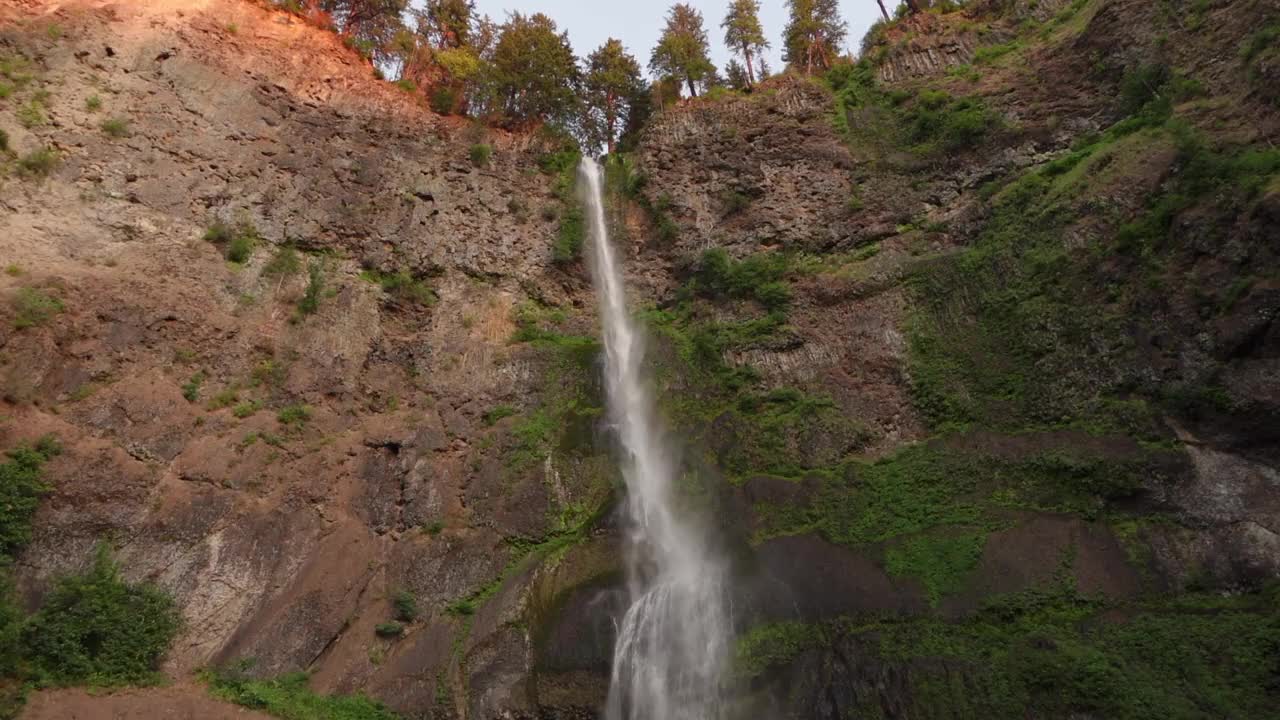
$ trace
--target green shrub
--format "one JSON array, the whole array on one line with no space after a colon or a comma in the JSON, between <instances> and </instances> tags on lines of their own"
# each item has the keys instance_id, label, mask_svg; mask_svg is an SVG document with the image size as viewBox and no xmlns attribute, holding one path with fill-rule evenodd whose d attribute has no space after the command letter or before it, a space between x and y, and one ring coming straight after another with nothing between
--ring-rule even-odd
<instances>
[{"instance_id":1,"label":"green shrub","mask_svg":"<svg viewBox=\"0 0 1280 720\"><path fill-rule=\"evenodd\" d=\"M262 273L264 277L287 277L295 274L301 270L300 258L296 250L287 244L278 247L271 259L264 267Z\"/></svg>"},{"instance_id":2,"label":"green shrub","mask_svg":"<svg viewBox=\"0 0 1280 720\"><path fill-rule=\"evenodd\" d=\"M287 374L285 366L281 363L273 359L266 359L255 366L251 374L252 382L255 387L276 387L283 383Z\"/></svg>"},{"instance_id":3,"label":"green shrub","mask_svg":"<svg viewBox=\"0 0 1280 720\"><path fill-rule=\"evenodd\" d=\"M249 679L242 669L220 671L211 678L210 687L215 696L286 720L401 720L398 716L379 703L363 696L325 696L317 694L307 687L307 675L303 673L290 674L273 680Z\"/></svg>"},{"instance_id":4,"label":"green shrub","mask_svg":"<svg viewBox=\"0 0 1280 720\"><path fill-rule=\"evenodd\" d=\"M201 386L205 379L205 374L202 372L196 372L182 387L182 393L185 399L193 403L198 399Z\"/></svg>"},{"instance_id":5,"label":"green shrub","mask_svg":"<svg viewBox=\"0 0 1280 720\"><path fill-rule=\"evenodd\" d=\"M415 277L407 270L401 270L392 274L384 274L370 269L362 274L364 278L380 285L382 289L398 301L408 304L415 304L428 307L434 305L438 300L436 293L424 280Z\"/></svg>"},{"instance_id":6,"label":"green shrub","mask_svg":"<svg viewBox=\"0 0 1280 720\"><path fill-rule=\"evenodd\" d=\"M126 120L118 118L110 118L102 122L100 126L102 131L111 137L116 138L122 138L130 136L129 124Z\"/></svg>"},{"instance_id":7,"label":"green shrub","mask_svg":"<svg viewBox=\"0 0 1280 720\"><path fill-rule=\"evenodd\" d=\"M30 539L32 518L38 506L39 500L49 489L41 480L41 471L44 463L61 452L61 448L54 436L45 436L33 446L20 446L7 452L8 461L0 465L0 557L7 559L13 557Z\"/></svg>"},{"instance_id":8,"label":"green shrub","mask_svg":"<svg viewBox=\"0 0 1280 720\"><path fill-rule=\"evenodd\" d=\"M445 526L444 521L437 520L423 526L423 531L432 536L438 535L444 530Z\"/></svg>"},{"instance_id":9,"label":"green shrub","mask_svg":"<svg viewBox=\"0 0 1280 720\"><path fill-rule=\"evenodd\" d=\"M401 637L404 633L404 626L398 622L386 622L378 624L375 628L376 635L382 638L396 638Z\"/></svg>"},{"instance_id":10,"label":"green shrub","mask_svg":"<svg viewBox=\"0 0 1280 720\"><path fill-rule=\"evenodd\" d=\"M21 636L31 674L38 684L60 686L84 684L106 686L153 683L157 681L159 664L179 628L180 618L170 595L150 585L132 585L123 581L106 545L100 543L92 566L85 574L67 577L58 581L38 612L30 618Z\"/></svg>"},{"instance_id":11,"label":"green shrub","mask_svg":"<svg viewBox=\"0 0 1280 720\"><path fill-rule=\"evenodd\" d=\"M46 120L43 104L33 99L32 101L18 108L15 114L20 124L24 127L30 129L45 124Z\"/></svg>"},{"instance_id":12,"label":"green shrub","mask_svg":"<svg viewBox=\"0 0 1280 720\"><path fill-rule=\"evenodd\" d=\"M18 160L19 173L24 176L40 178L47 177L58 164L58 155L53 149L46 147L32 151Z\"/></svg>"},{"instance_id":13,"label":"green shrub","mask_svg":"<svg viewBox=\"0 0 1280 720\"><path fill-rule=\"evenodd\" d=\"M282 424L290 426L299 426L304 424L311 419L311 409L303 405L294 405L283 408L279 411L277 417L278 421Z\"/></svg>"},{"instance_id":14,"label":"green shrub","mask_svg":"<svg viewBox=\"0 0 1280 720\"><path fill-rule=\"evenodd\" d=\"M417 91L417 87L413 80L407 78L403 78L395 82L395 85L402 90L406 92L413 93Z\"/></svg>"},{"instance_id":15,"label":"green shrub","mask_svg":"<svg viewBox=\"0 0 1280 720\"><path fill-rule=\"evenodd\" d=\"M575 206L568 209L562 217L561 222L553 248L553 262L563 265L573 263L580 257L582 249L585 243L586 225L584 214L581 209Z\"/></svg>"},{"instance_id":16,"label":"green shrub","mask_svg":"<svg viewBox=\"0 0 1280 720\"><path fill-rule=\"evenodd\" d=\"M297 308L300 316L311 315L318 311L320 300L323 292L325 280L324 265L323 260L317 259L311 262L308 268L308 283L303 296L299 301Z\"/></svg>"},{"instance_id":17,"label":"green shrub","mask_svg":"<svg viewBox=\"0 0 1280 720\"><path fill-rule=\"evenodd\" d=\"M415 596L406 590L401 589L395 592L392 596L392 603L396 613L396 619L405 623L412 623L419 617L420 611Z\"/></svg>"},{"instance_id":18,"label":"green shrub","mask_svg":"<svg viewBox=\"0 0 1280 720\"><path fill-rule=\"evenodd\" d=\"M243 264L250 259L260 238L256 229L253 224L247 221L243 221L232 226L217 219L205 232L204 239L216 245L225 246L225 255L229 261L238 264Z\"/></svg>"},{"instance_id":19,"label":"green shrub","mask_svg":"<svg viewBox=\"0 0 1280 720\"><path fill-rule=\"evenodd\" d=\"M235 387L230 387L224 389L213 396L207 406L209 410L219 410L234 405L238 400L238 393Z\"/></svg>"},{"instance_id":20,"label":"green shrub","mask_svg":"<svg viewBox=\"0 0 1280 720\"><path fill-rule=\"evenodd\" d=\"M86 99L86 110L90 112L95 112L101 108L102 104L101 98L97 95L92 95Z\"/></svg>"},{"instance_id":21,"label":"green shrub","mask_svg":"<svg viewBox=\"0 0 1280 720\"><path fill-rule=\"evenodd\" d=\"M432 90L429 99L429 104L432 110L438 114L443 115L451 115L457 103L457 95L453 88L443 86L439 86Z\"/></svg>"},{"instance_id":22,"label":"green shrub","mask_svg":"<svg viewBox=\"0 0 1280 720\"><path fill-rule=\"evenodd\" d=\"M233 414L236 418L243 419L247 418L255 414L261 409L261 405L256 401L248 401L238 404L233 410Z\"/></svg>"},{"instance_id":23,"label":"green shrub","mask_svg":"<svg viewBox=\"0 0 1280 720\"><path fill-rule=\"evenodd\" d=\"M13 299L13 306L15 311L14 328L23 329L46 324L57 314L62 312L65 308L61 300L37 288L26 287L18 289Z\"/></svg>"},{"instance_id":24,"label":"green shrub","mask_svg":"<svg viewBox=\"0 0 1280 720\"><path fill-rule=\"evenodd\" d=\"M476 144L471 147L470 152L470 158L472 163L478 167L483 167L488 165L494 152L491 146L487 144Z\"/></svg>"},{"instance_id":25,"label":"green shrub","mask_svg":"<svg viewBox=\"0 0 1280 720\"><path fill-rule=\"evenodd\" d=\"M481 417L485 425L492 426L496 424L499 420L516 415L518 411L513 406L507 405L499 405L485 412Z\"/></svg>"}]
</instances>

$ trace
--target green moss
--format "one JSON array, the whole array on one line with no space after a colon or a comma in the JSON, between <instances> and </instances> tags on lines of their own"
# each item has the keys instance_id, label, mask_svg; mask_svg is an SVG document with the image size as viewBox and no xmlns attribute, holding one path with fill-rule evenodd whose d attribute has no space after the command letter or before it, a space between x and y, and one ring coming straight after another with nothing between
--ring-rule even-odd
<instances>
[{"instance_id":1,"label":"green moss","mask_svg":"<svg viewBox=\"0 0 1280 720\"><path fill-rule=\"evenodd\" d=\"M755 626L738 638L734 652L734 670L738 675L748 678L760 676L768 670L788 663L804 651L819 645L825 631L821 626L799 622L783 622Z\"/></svg>"},{"instance_id":2,"label":"green moss","mask_svg":"<svg viewBox=\"0 0 1280 720\"><path fill-rule=\"evenodd\" d=\"M498 405L485 412L482 416L482 420L484 424L491 427L501 420L505 418L513 416L517 414L517 409L509 405Z\"/></svg>"},{"instance_id":3,"label":"green moss","mask_svg":"<svg viewBox=\"0 0 1280 720\"><path fill-rule=\"evenodd\" d=\"M288 674L275 679L251 679L245 675L245 667L217 673L208 678L210 691L216 697L286 720L399 720L397 716L381 704L362 695L340 696L318 695L307 686L307 675L303 673Z\"/></svg>"},{"instance_id":4,"label":"green moss","mask_svg":"<svg viewBox=\"0 0 1280 720\"><path fill-rule=\"evenodd\" d=\"M887 550L885 556L885 568L892 576L917 578L924 586L931 603L936 606L942 597L960 589L980 559L986 542L986 533L940 533L914 537Z\"/></svg>"},{"instance_id":5,"label":"green moss","mask_svg":"<svg viewBox=\"0 0 1280 720\"><path fill-rule=\"evenodd\" d=\"M375 270L366 270L361 275L364 279L377 284L394 299L405 304L414 304L426 307L434 305L438 300L437 294L423 278L416 277L407 270L401 270L395 273L388 274L379 272Z\"/></svg>"}]
</instances>

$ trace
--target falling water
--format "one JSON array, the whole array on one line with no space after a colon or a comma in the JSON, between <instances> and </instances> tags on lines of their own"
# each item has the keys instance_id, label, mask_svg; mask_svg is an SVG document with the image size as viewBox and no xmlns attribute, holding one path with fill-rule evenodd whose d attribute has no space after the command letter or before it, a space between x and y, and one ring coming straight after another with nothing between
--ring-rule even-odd
<instances>
[{"instance_id":1,"label":"falling water","mask_svg":"<svg viewBox=\"0 0 1280 720\"><path fill-rule=\"evenodd\" d=\"M608 234L603 203L601 167L585 158L579 170L594 251L592 255L604 336L606 386L610 418L621 447L621 470L627 486L628 539L627 558L630 604L620 626L614 654L607 720L716 720L722 716L721 685L729 632L725 595L725 574L698 525L676 510L673 483L678 464L656 411L650 386L645 382L643 334L628 312L622 276Z\"/></svg>"}]
</instances>

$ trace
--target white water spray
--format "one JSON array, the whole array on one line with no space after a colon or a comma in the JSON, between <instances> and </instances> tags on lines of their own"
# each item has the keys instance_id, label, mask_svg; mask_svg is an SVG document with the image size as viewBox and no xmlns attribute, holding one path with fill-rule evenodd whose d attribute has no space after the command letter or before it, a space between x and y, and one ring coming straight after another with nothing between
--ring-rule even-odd
<instances>
[{"instance_id":1,"label":"white water spray","mask_svg":"<svg viewBox=\"0 0 1280 720\"><path fill-rule=\"evenodd\" d=\"M624 283L608 234L603 201L602 170L596 162L584 158L579 170L593 248L593 265L604 338L606 386L609 414L621 448L621 469L627 488L628 538L627 553L630 605L622 621L614 653L610 693L606 712L608 720L717 720L722 717L722 682L729 635L724 566L711 551L707 538L697 525L676 511L673 481L679 466L656 412L650 386L645 381L643 335L628 313Z\"/></svg>"}]
</instances>

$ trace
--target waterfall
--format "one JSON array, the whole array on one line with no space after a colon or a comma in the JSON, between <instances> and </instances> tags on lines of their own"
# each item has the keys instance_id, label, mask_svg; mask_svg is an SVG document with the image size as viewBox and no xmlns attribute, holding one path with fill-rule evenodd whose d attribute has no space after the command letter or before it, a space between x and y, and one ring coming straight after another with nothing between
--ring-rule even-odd
<instances>
[{"instance_id":1,"label":"waterfall","mask_svg":"<svg viewBox=\"0 0 1280 720\"><path fill-rule=\"evenodd\" d=\"M680 466L655 407L652 390L643 371L644 334L628 312L621 270L610 242L604 209L602 169L594 160L584 159L579 169L580 186L586 206L605 352L605 375L609 418L620 447L620 468L626 484L627 535L625 549L630 603L618 629L606 715L609 720L716 720L722 716L721 689L730 633L724 564L715 556L702 526L677 509L673 483Z\"/></svg>"}]
</instances>

